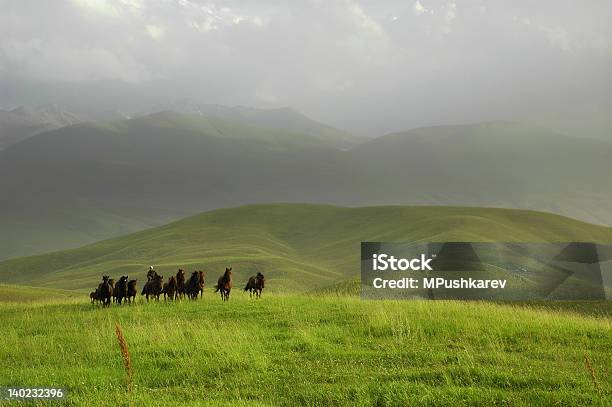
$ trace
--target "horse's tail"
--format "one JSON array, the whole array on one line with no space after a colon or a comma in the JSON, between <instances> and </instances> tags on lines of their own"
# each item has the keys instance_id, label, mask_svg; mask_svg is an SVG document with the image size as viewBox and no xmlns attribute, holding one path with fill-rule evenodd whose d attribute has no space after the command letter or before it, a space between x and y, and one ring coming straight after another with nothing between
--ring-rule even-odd
<instances>
[{"instance_id":1,"label":"horse's tail","mask_svg":"<svg viewBox=\"0 0 612 407\"><path fill-rule=\"evenodd\" d=\"M220 285L215 285L215 292L218 292L220 289Z\"/></svg>"},{"instance_id":2,"label":"horse's tail","mask_svg":"<svg viewBox=\"0 0 612 407\"><path fill-rule=\"evenodd\" d=\"M147 283L145 283L142 290L141 295L145 295L145 294L147 290Z\"/></svg>"}]
</instances>

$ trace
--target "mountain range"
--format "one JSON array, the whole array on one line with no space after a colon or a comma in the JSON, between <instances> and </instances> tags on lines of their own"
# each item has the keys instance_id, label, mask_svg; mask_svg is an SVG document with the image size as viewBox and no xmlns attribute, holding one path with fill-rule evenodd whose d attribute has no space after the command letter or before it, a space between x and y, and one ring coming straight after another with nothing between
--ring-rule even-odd
<instances>
[{"instance_id":1,"label":"mountain range","mask_svg":"<svg viewBox=\"0 0 612 407\"><path fill-rule=\"evenodd\" d=\"M339 148L348 148L360 140L346 132L313 120L293 108L289 107L266 109L238 106L231 107L215 104L205 104L187 99L159 105L138 114L134 116L144 116L160 112L169 111L183 114L218 118L230 121L238 121L264 127L308 135L325 141Z\"/></svg>"},{"instance_id":2,"label":"mountain range","mask_svg":"<svg viewBox=\"0 0 612 407\"><path fill-rule=\"evenodd\" d=\"M311 127L307 133L291 110L279 110L249 119L249 109L218 108L217 114L203 111L188 114L169 111L139 115L130 119L78 123L35 135L0 151L0 259L72 247L150 227L206 210L258 203L281 202L327 203L352 206L405 204L483 206L533 209L557 213L600 224L612 224L612 184L608 181L612 156L612 142L566 136L535 126L501 121L463 125L429 127L385 136L364 142L355 138L343 144L340 137L329 136L324 125ZM266 122L261 117L284 117Z\"/></svg>"}]
</instances>

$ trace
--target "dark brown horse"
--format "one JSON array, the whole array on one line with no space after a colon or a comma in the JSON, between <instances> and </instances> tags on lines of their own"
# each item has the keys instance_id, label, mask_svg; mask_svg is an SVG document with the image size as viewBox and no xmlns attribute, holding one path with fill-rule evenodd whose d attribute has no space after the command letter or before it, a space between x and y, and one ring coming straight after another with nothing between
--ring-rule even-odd
<instances>
[{"instance_id":1,"label":"dark brown horse","mask_svg":"<svg viewBox=\"0 0 612 407\"><path fill-rule=\"evenodd\" d=\"M100 302L105 306L110 306L111 300L113 296L113 288L109 282L109 276L103 276L102 282L99 286L98 291L98 297Z\"/></svg>"},{"instance_id":2,"label":"dark brown horse","mask_svg":"<svg viewBox=\"0 0 612 407\"><path fill-rule=\"evenodd\" d=\"M115 283L115 279L111 278L108 281L113 290L112 298L112 302L117 302L116 300Z\"/></svg>"},{"instance_id":3,"label":"dark brown horse","mask_svg":"<svg viewBox=\"0 0 612 407\"><path fill-rule=\"evenodd\" d=\"M163 283L163 288L164 300L174 300L177 293L177 281L175 276L171 276L168 282L164 284Z\"/></svg>"},{"instance_id":4,"label":"dark brown horse","mask_svg":"<svg viewBox=\"0 0 612 407\"><path fill-rule=\"evenodd\" d=\"M145 295L148 302L149 300L149 296L154 297L157 301L162 293L163 285L163 276L157 275L157 274L144 285L141 295Z\"/></svg>"},{"instance_id":5,"label":"dark brown horse","mask_svg":"<svg viewBox=\"0 0 612 407\"><path fill-rule=\"evenodd\" d=\"M226 268L225 273L219 277L215 292L220 292L221 297L223 301L228 301L230 294L232 286L232 271L231 273L232 268Z\"/></svg>"},{"instance_id":6,"label":"dark brown horse","mask_svg":"<svg viewBox=\"0 0 612 407\"><path fill-rule=\"evenodd\" d=\"M202 298L205 284L205 272L201 270L198 271L199 278L198 289L199 287L200 298Z\"/></svg>"},{"instance_id":7,"label":"dark brown horse","mask_svg":"<svg viewBox=\"0 0 612 407\"><path fill-rule=\"evenodd\" d=\"M92 304L94 304L99 301L99 294L98 289L94 290L96 291L90 292L90 299Z\"/></svg>"},{"instance_id":8,"label":"dark brown horse","mask_svg":"<svg viewBox=\"0 0 612 407\"><path fill-rule=\"evenodd\" d=\"M262 291L265 286L265 278L262 273L258 272L257 275L250 277L243 291L250 291L250 299L254 294L257 299L261 298Z\"/></svg>"},{"instance_id":9,"label":"dark brown horse","mask_svg":"<svg viewBox=\"0 0 612 407\"><path fill-rule=\"evenodd\" d=\"M128 282L127 289L127 299L128 303L132 303L135 299L137 294L137 288L136 283L137 285L137 280L131 280Z\"/></svg>"},{"instance_id":10,"label":"dark brown horse","mask_svg":"<svg viewBox=\"0 0 612 407\"><path fill-rule=\"evenodd\" d=\"M197 271L193 271L192 275L188 281L185 286L185 292L188 298L191 299L197 299L197 297L199 293L199 283L200 277Z\"/></svg>"},{"instance_id":11,"label":"dark brown horse","mask_svg":"<svg viewBox=\"0 0 612 407\"><path fill-rule=\"evenodd\" d=\"M177 287L176 295L177 299L182 298L186 293L185 273L183 269L179 269L176 275Z\"/></svg>"},{"instance_id":12,"label":"dark brown horse","mask_svg":"<svg viewBox=\"0 0 612 407\"><path fill-rule=\"evenodd\" d=\"M124 299L127 299L128 289L128 276L122 276L116 284L114 290L114 296L116 299L117 304L121 304Z\"/></svg>"}]
</instances>

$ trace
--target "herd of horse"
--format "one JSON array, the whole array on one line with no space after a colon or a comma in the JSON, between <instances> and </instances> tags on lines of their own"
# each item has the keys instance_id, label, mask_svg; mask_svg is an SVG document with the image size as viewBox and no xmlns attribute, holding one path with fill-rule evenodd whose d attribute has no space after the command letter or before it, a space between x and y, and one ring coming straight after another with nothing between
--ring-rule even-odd
<instances>
[{"instance_id":1,"label":"herd of horse","mask_svg":"<svg viewBox=\"0 0 612 407\"><path fill-rule=\"evenodd\" d=\"M162 295L165 301L174 301L186 298L194 300L203 297L205 282L205 273L200 270L193 271L188 280L184 269L179 269L175 276L171 276L165 283L163 276L158 274L151 266L147 275L147 280L142 289L141 295L146 297L147 302L151 299L159 300ZM103 306L108 306L112 303L121 304L125 301L129 304L135 302L137 291L137 279L129 280L129 276L122 276L117 281L105 275L95 291L90 293L90 299L93 304L99 303ZM225 268L225 272L218 279L215 291L220 293L222 301L228 301L233 284L232 279L232 268ZM260 272L249 278L243 291L249 291L250 297L259 299L265 286L265 276Z\"/></svg>"}]
</instances>

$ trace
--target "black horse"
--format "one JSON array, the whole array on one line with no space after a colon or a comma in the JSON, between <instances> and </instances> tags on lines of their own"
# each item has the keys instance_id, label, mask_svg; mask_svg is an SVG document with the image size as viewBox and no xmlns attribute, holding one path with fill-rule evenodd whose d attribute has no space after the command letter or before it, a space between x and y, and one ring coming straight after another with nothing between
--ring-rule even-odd
<instances>
[{"instance_id":1,"label":"black horse","mask_svg":"<svg viewBox=\"0 0 612 407\"><path fill-rule=\"evenodd\" d=\"M163 276L158 275L157 276L157 272L144 286L141 295L145 295L148 302L150 296L158 300L162 292L163 288Z\"/></svg>"},{"instance_id":2,"label":"black horse","mask_svg":"<svg viewBox=\"0 0 612 407\"><path fill-rule=\"evenodd\" d=\"M137 288L136 283L137 285L137 280L130 280L127 285L127 298L128 303L132 303L135 299L137 294Z\"/></svg>"},{"instance_id":3,"label":"black horse","mask_svg":"<svg viewBox=\"0 0 612 407\"><path fill-rule=\"evenodd\" d=\"M178 299L182 299L185 294L186 294L186 290L185 273L183 269L179 269L177 272L176 276L177 284L177 289L175 295L177 300Z\"/></svg>"},{"instance_id":4,"label":"black horse","mask_svg":"<svg viewBox=\"0 0 612 407\"><path fill-rule=\"evenodd\" d=\"M198 277L197 271L194 271L188 281L185 283L184 288L184 292L187 296L189 299L193 299L197 297L199 276Z\"/></svg>"},{"instance_id":5,"label":"black horse","mask_svg":"<svg viewBox=\"0 0 612 407\"><path fill-rule=\"evenodd\" d=\"M105 306L110 306L111 300L113 296L113 288L109 281L109 276L103 276L102 282L98 288L98 298L101 303Z\"/></svg>"},{"instance_id":6,"label":"black horse","mask_svg":"<svg viewBox=\"0 0 612 407\"><path fill-rule=\"evenodd\" d=\"M116 284L114 292L114 295L118 304L121 304L124 299L128 300L127 299L128 295L128 276L122 276Z\"/></svg>"}]
</instances>

